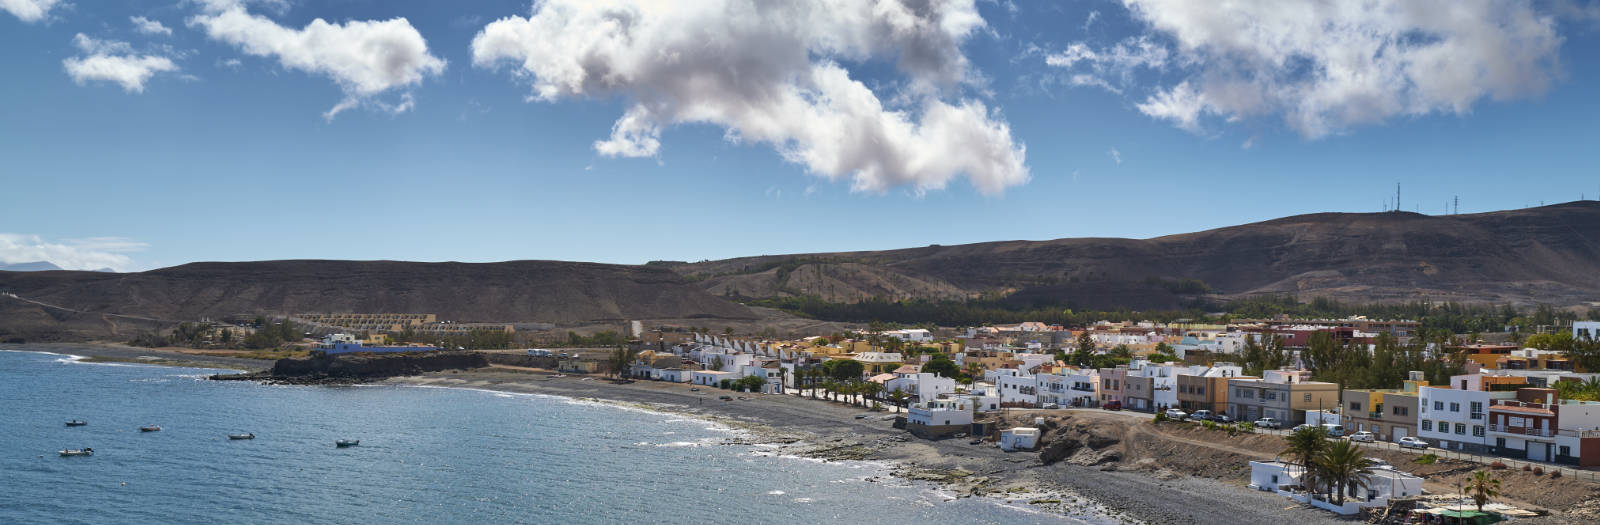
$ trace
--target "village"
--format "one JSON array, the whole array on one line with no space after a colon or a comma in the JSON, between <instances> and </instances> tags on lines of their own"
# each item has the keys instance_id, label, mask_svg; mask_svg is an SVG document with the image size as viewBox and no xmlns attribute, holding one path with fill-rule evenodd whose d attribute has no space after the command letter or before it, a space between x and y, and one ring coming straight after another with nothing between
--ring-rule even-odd
<instances>
[{"instance_id":1,"label":"village","mask_svg":"<svg viewBox=\"0 0 1600 525\"><path fill-rule=\"evenodd\" d=\"M1463 340L1433 343L1417 340L1418 322L1356 318L1242 320L1223 325L1102 322L1078 329L1032 323L940 331L920 328L871 330L790 340L772 340L693 332L646 331L635 322L632 345L617 351L528 350L529 355L552 359L563 374L611 374L625 379L678 383L722 400L760 394L825 399L882 411L909 434L925 440L960 440L1010 451L1037 451L1049 445L1040 436L1055 426L1055 414L1089 410L1226 431L1222 436L1276 434L1292 445L1302 433L1316 440L1298 460L1292 454L1249 462L1249 486L1341 515L1402 513L1420 522L1480 523L1535 515L1526 510L1493 501L1495 470L1514 469L1594 480L1600 463L1600 403L1593 398L1598 373L1580 365L1563 351ZM1429 370L1394 370L1395 384L1346 387L1316 377L1335 374L1316 362L1329 346L1376 355L1408 347ZM1375 457L1377 451L1409 453L1421 465L1441 457L1476 465L1484 472L1477 498L1467 486L1450 495L1424 495L1423 478ZM1315 454L1353 454L1358 457L1345 474L1330 477ZM1564 328L1575 341L1592 341L1600 322L1578 321Z\"/></svg>"}]
</instances>

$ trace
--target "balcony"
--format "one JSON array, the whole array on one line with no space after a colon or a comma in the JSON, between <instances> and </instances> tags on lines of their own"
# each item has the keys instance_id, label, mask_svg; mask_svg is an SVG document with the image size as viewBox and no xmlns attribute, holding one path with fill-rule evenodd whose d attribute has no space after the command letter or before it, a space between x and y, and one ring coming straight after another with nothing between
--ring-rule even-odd
<instances>
[{"instance_id":1,"label":"balcony","mask_svg":"<svg viewBox=\"0 0 1600 525\"><path fill-rule=\"evenodd\" d=\"M1368 413L1368 419L1382 419L1384 413L1380 411L1372 411Z\"/></svg>"},{"instance_id":2,"label":"balcony","mask_svg":"<svg viewBox=\"0 0 1600 525\"><path fill-rule=\"evenodd\" d=\"M1522 427L1511 427L1502 425L1492 424L1488 426L1489 431L1510 434L1549 438L1554 436L1555 432L1549 429L1542 429Z\"/></svg>"}]
</instances>

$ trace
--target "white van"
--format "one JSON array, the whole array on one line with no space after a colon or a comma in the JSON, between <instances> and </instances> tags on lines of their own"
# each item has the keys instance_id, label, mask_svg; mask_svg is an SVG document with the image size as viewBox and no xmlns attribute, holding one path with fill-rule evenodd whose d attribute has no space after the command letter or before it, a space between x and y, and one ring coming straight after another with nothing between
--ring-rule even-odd
<instances>
[{"instance_id":1,"label":"white van","mask_svg":"<svg viewBox=\"0 0 1600 525\"><path fill-rule=\"evenodd\" d=\"M1330 437L1340 437L1344 436L1345 430L1343 426L1338 424L1325 423L1321 425Z\"/></svg>"}]
</instances>

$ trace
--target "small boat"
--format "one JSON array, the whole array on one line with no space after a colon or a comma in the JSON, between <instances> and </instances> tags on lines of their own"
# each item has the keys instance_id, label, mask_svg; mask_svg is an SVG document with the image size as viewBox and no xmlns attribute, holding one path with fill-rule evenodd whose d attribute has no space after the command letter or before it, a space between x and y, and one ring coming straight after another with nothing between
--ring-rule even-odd
<instances>
[{"instance_id":1,"label":"small boat","mask_svg":"<svg viewBox=\"0 0 1600 525\"><path fill-rule=\"evenodd\" d=\"M245 434L229 434L228 437L231 440L245 440L254 439L255 437L253 433L249 433Z\"/></svg>"},{"instance_id":2,"label":"small boat","mask_svg":"<svg viewBox=\"0 0 1600 525\"><path fill-rule=\"evenodd\" d=\"M93 455L93 449L86 447L82 449L64 449L59 452L60 456L64 457L77 456L89 456Z\"/></svg>"},{"instance_id":3,"label":"small boat","mask_svg":"<svg viewBox=\"0 0 1600 525\"><path fill-rule=\"evenodd\" d=\"M341 448L350 447L359 445L359 440L345 440L341 439L336 441L336 447Z\"/></svg>"},{"instance_id":4,"label":"small boat","mask_svg":"<svg viewBox=\"0 0 1600 525\"><path fill-rule=\"evenodd\" d=\"M65 425L69 427L85 426L87 425L87 421L79 419L65 421Z\"/></svg>"},{"instance_id":5,"label":"small boat","mask_svg":"<svg viewBox=\"0 0 1600 525\"><path fill-rule=\"evenodd\" d=\"M146 426L142 426L138 429L142 432L153 432L160 431L163 429L159 426L155 425L148 425Z\"/></svg>"}]
</instances>

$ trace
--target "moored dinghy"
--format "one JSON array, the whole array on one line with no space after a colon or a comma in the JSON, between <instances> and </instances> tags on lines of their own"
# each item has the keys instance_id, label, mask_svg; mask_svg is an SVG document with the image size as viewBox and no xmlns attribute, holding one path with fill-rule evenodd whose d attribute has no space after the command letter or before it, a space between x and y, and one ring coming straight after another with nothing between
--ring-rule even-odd
<instances>
[{"instance_id":1,"label":"moored dinghy","mask_svg":"<svg viewBox=\"0 0 1600 525\"><path fill-rule=\"evenodd\" d=\"M336 441L336 446L340 448L350 447L359 445L360 441L358 440L352 440L342 439Z\"/></svg>"},{"instance_id":2,"label":"moored dinghy","mask_svg":"<svg viewBox=\"0 0 1600 525\"><path fill-rule=\"evenodd\" d=\"M256 438L253 433L247 433L245 434L229 434L228 437L231 440L248 440Z\"/></svg>"},{"instance_id":3,"label":"moored dinghy","mask_svg":"<svg viewBox=\"0 0 1600 525\"><path fill-rule=\"evenodd\" d=\"M162 427L155 425L149 425L145 426L141 426L140 429L141 432L154 432L162 430Z\"/></svg>"},{"instance_id":4,"label":"moored dinghy","mask_svg":"<svg viewBox=\"0 0 1600 525\"><path fill-rule=\"evenodd\" d=\"M89 456L93 455L93 449L86 447L82 449L64 449L59 452L60 456L64 457L77 456Z\"/></svg>"},{"instance_id":5,"label":"moored dinghy","mask_svg":"<svg viewBox=\"0 0 1600 525\"><path fill-rule=\"evenodd\" d=\"M64 422L66 426L71 427L83 426L87 425L87 421L79 419L75 419Z\"/></svg>"}]
</instances>

